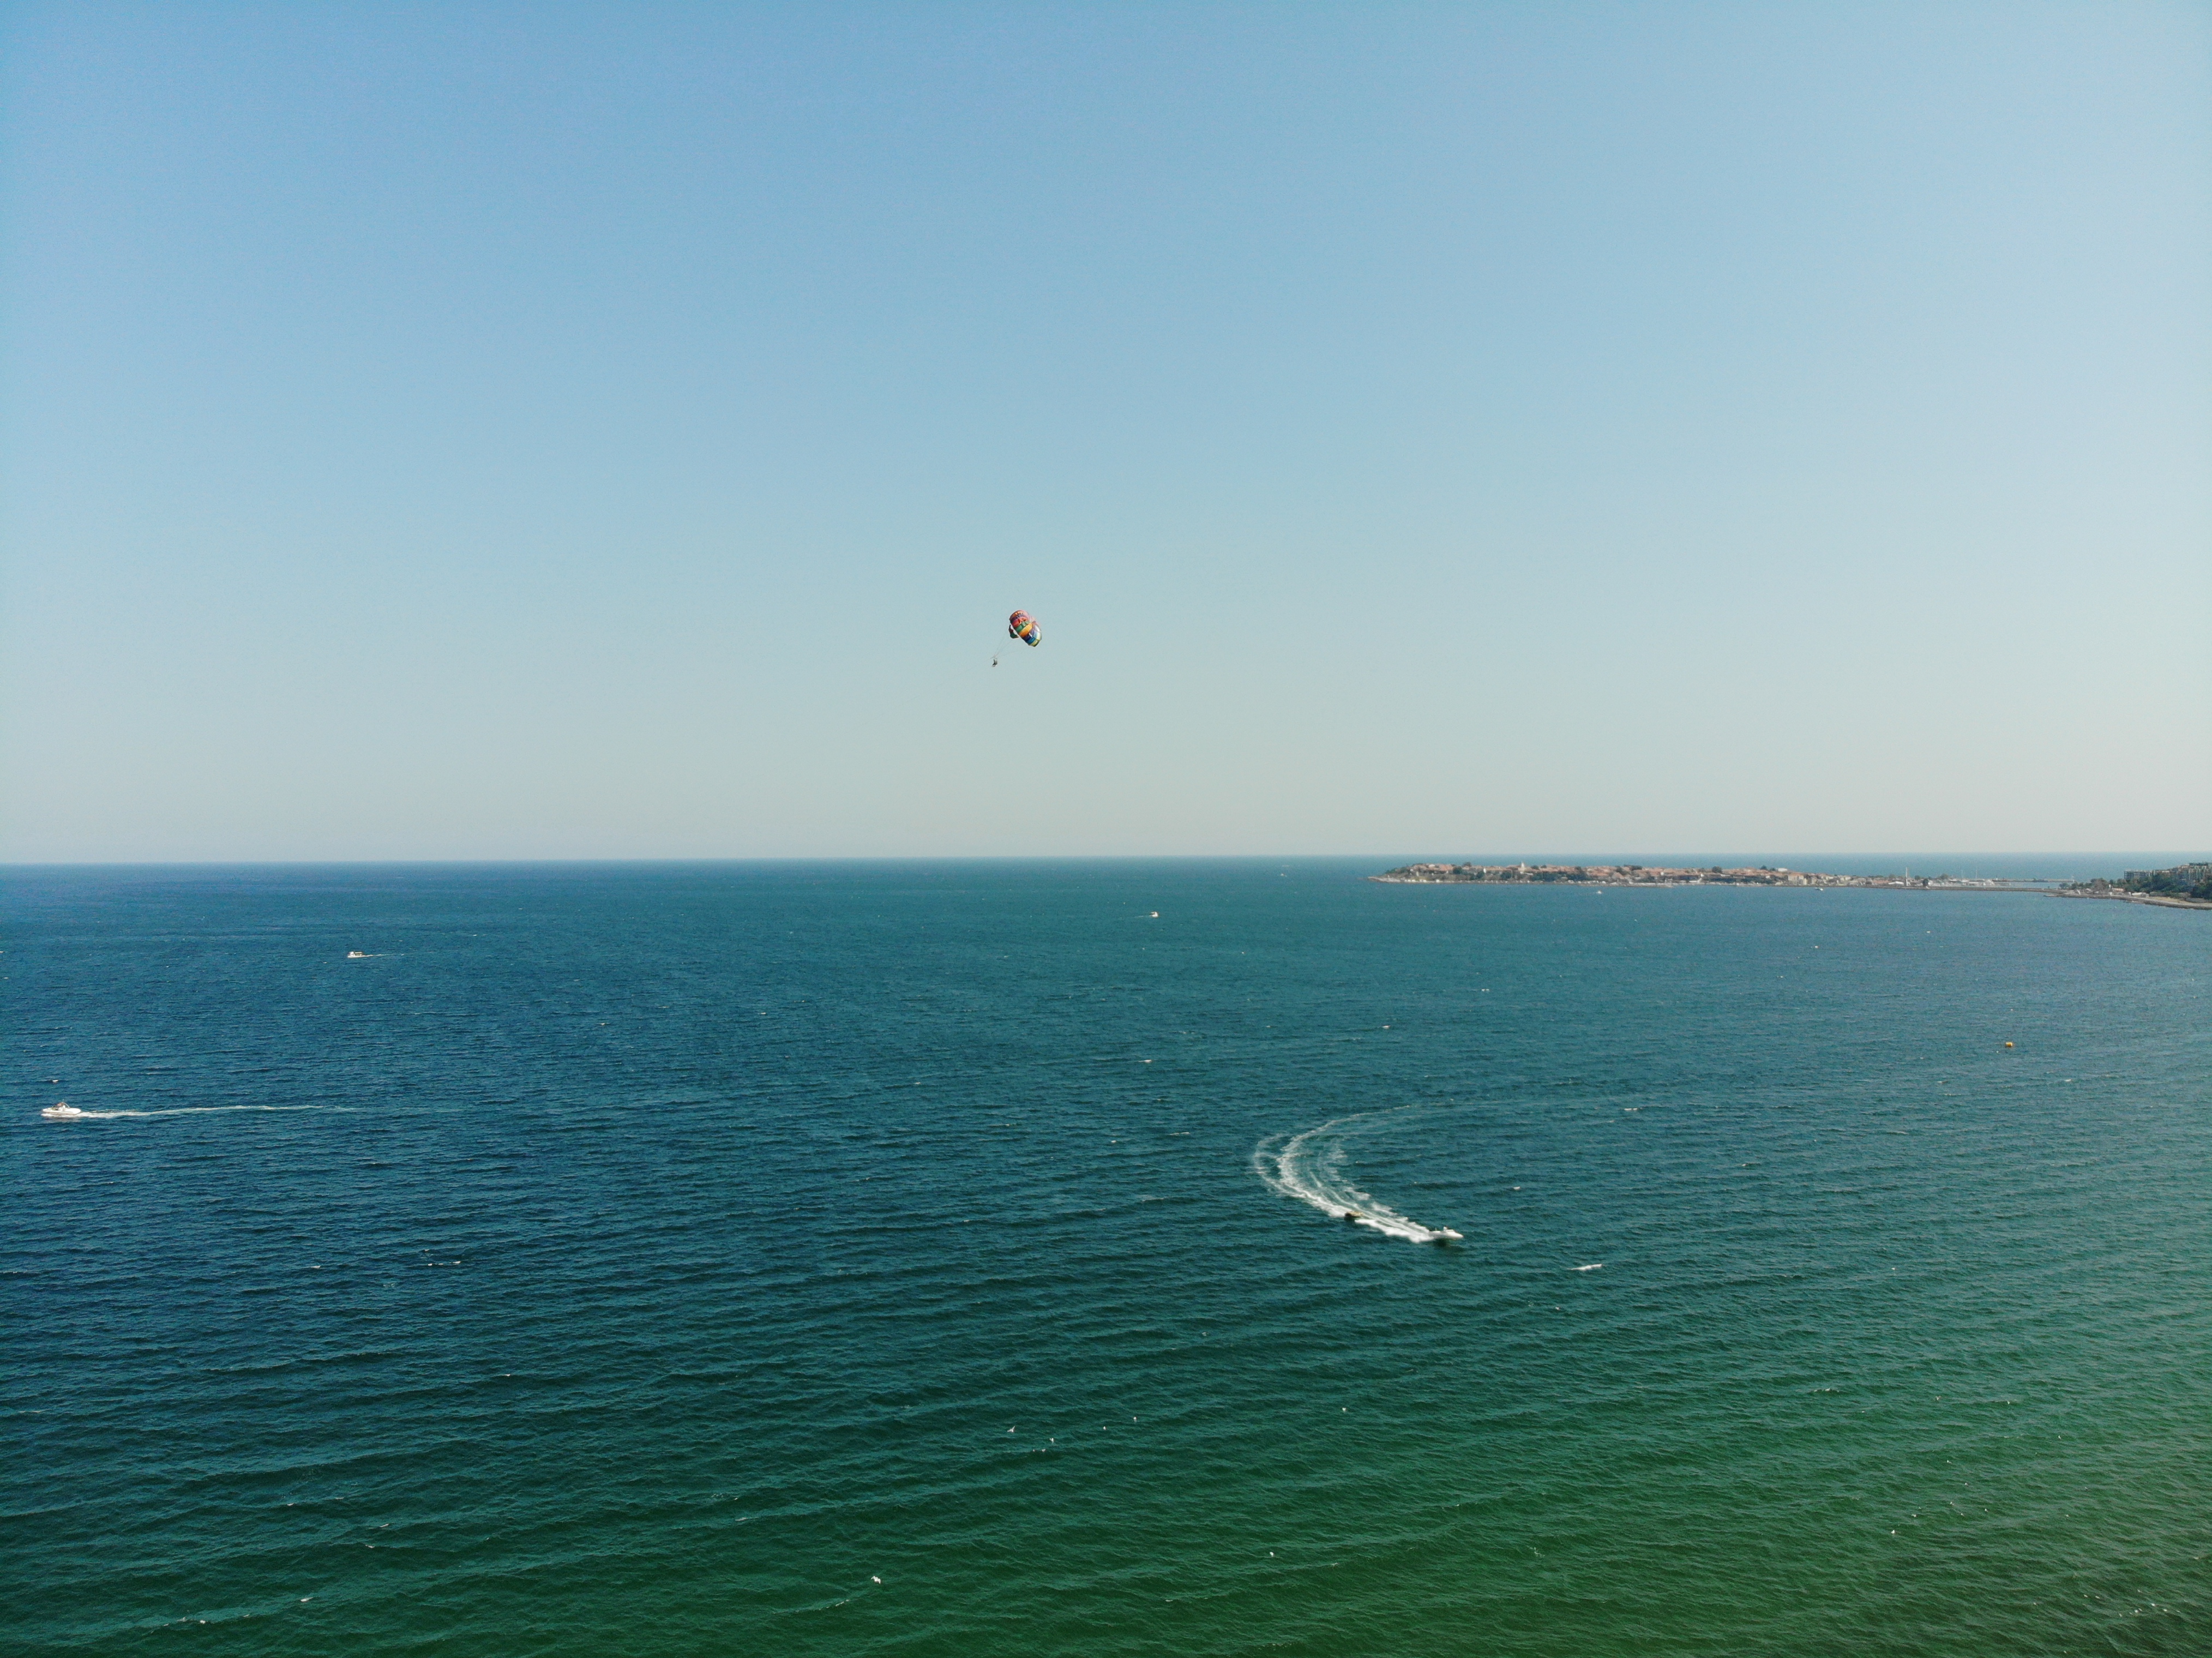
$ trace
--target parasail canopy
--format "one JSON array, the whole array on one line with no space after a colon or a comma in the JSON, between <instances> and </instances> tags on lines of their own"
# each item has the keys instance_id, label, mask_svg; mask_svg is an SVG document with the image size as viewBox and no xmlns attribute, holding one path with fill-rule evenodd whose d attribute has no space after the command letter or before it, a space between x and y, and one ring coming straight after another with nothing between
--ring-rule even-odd
<instances>
[{"instance_id":1,"label":"parasail canopy","mask_svg":"<svg viewBox=\"0 0 2212 1658\"><path fill-rule=\"evenodd\" d=\"M1039 644L1041 638L1041 629L1036 621L1024 610L1016 610L1011 614L1008 623L1008 636L1018 640L1033 647Z\"/></svg>"}]
</instances>

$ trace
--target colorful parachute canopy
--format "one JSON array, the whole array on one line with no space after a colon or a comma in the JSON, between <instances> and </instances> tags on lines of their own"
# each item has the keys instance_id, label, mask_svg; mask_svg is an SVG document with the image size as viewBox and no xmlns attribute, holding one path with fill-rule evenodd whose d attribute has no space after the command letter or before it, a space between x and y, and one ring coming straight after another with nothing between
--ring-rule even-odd
<instances>
[{"instance_id":1,"label":"colorful parachute canopy","mask_svg":"<svg viewBox=\"0 0 2212 1658\"><path fill-rule=\"evenodd\" d=\"M1033 647L1039 644L1041 638L1041 628L1024 610L1016 610L1008 619L1008 637L1018 640Z\"/></svg>"}]
</instances>

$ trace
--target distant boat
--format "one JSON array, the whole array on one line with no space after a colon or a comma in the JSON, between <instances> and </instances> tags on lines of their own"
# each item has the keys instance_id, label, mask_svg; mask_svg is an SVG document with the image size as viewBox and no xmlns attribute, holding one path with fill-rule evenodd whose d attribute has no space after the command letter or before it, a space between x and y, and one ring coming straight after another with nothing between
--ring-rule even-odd
<instances>
[{"instance_id":1,"label":"distant boat","mask_svg":"<svg viewBox=\"0 0 2212 1658\"><path fill-rule=\"evenodd\" d=\"M70 1120L85 1118L91 1114L65 1102L59 1102L41 1111L42 1117L48 1120Z\"/></svg>"},{"instance_id":2,"label":"distant boat","mask_svg":"<svg viewBox=\"0 0 2212 1658\"><path fill-rule=\"evenodd\" d=\"M356 950L348 951L346 959L369 959L368 953Z\"/></svg>"}]
</instances>

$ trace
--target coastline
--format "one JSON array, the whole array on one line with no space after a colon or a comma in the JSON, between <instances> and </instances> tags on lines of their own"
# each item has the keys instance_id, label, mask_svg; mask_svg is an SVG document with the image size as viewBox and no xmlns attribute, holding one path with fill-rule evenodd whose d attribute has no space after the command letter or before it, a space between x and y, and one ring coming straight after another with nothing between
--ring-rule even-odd
<instances>
[{"instance_id":1,"label":"coastline","mask_svg":"<svg viewBox=\"0 0 2212 1658\"><path fill-rule=\"evenodd\" d=\"M2119 890L2096 891L2052 890L2048 896L2096 901L2118 901L2159 907L2199 910L2212 910L2212 900L2202 900L2167 895L2140 893Z\"/></svg>"},{"instance_id":2,"label":"coastline","mask_svg":"<svg viewBox=\"0 0 2212 1658\"><path fill-rule=\"evenodd\" d=\"M1917 877L1907 875L1856 876L1767 866L1697 868L1632 865L1500 865L1417 863L1364 878L1382 884L1562 884L1581 886L1684 886L1704 885L1964 891L2046 892L2052 890L2044 882L1992 878Z\"/></svg>"},{"instance_id":3,"label":"coastline","mask_svg":"<svg viewBox=\"0 0 2212 1658\"><path fill-rule=\"evenodd\" d=\"M1858 876L1771 866L1650 866L1638 865L1518 864L1490 865L1423 861L1364 878L1382 884L1684 887L1706 885L1931 891L2020 892L2060 897L2114 900L2171 908L2212 911L2212 901L2171 892L2147 892L2104 881L2057 884L2045 879L1909 875Z\"/></svg>"}]
</instances>

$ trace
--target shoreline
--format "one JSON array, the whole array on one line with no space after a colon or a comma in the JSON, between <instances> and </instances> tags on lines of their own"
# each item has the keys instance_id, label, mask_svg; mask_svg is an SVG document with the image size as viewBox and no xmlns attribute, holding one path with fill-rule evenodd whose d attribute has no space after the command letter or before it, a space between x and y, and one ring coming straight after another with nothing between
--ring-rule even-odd
<instances>
[{"instance_id":1,"label":"shoreline","mask_svg":"<svg viewBox=\"0 0 2212 1658\"><path fill-rule=\"evenodd\" d=\"M2055 890L2047 881L1996 878L1912 877L1909 875L1856 876L1765 866L1692 868L1638 865L1483 865L1420 862L1364 878L1382 884L1686 887L1703 885L1951 891L1999 891L2042 893Z\"/></svg>"},{"instance_id":2,"label":"shoreline","mask_svg":"<svg viewBox=\"0 0 2212 1658\"><path fill-rule=\"evenodd\" d=\"M2096 891L2052 890L2048 896L2095 901L2118 901L2166 908L2212 910L2212 900L2202 900L2169 895L2142 893L2119 890Z\"/></svg>"}]
</instances>

